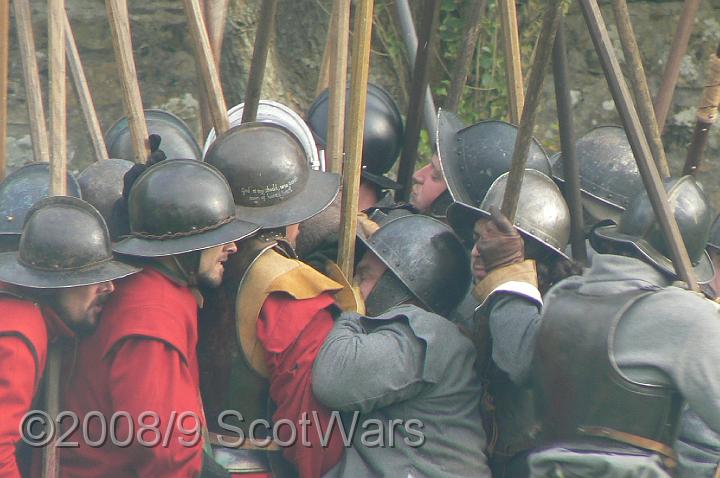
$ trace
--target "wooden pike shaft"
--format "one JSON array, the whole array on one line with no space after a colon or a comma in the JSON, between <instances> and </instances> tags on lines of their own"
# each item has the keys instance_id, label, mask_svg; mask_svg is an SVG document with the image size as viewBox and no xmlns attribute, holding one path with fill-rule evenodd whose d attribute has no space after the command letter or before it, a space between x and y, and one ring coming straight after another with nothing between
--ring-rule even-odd
<instances>
[{"instance_id":1,"label":"wooden pike shaft","mask_svg":"<svg viewBox=\"0 0 720 478\"><path fill-rule=\"evenodd\" d=\"M399 201L407 201L411 190L413 173L417 155L417 148L419 143L422 118L422 99L428 85L429 73L431 62L431 48L436 31L439 17L440 0L425 0L420 35L421 40L417 52L413 74L404 140L398 171L398 181L403 188L396 192L395 199Z\"/></svg>"},{"instance_id":2,"label":"wooden pike shaft","mask_svg":"<svg viewBox=\"0 0 720 478\"><path fill-rule=\"evenodd\" d=\"M108 154L103 134L95 109L93 100L83 68L72 30L69 20L65 14L65 19L64 26L65 32L66 54L78 98L90 136L90 138L95 155L98 160L108 159Z\"/></svg>"},{"instance_id":3,"label":"wooden pike shaft","mask_svg":"<svg viewBox=\"0 0 720 478\"><path fill-rule=\"evenodd\" d=\"M219 66L220 60L220 55L224 38L224 34L226 23L229 0L210 0L205 3L205 9L204 7L206 22L211 48L215 56L216 62Z\"/></svg>"},{"instance_id":4,"label":"wooden pike shaft","mask_svg":"<svg viewBox=\"0 0 720 478\"><path fill-rule=\"evenodd\" d=\"M274 19L276 15L277 7L277 0L264 0L261 6L259 23L257 29L252 60L249 75L243 109L242 123L251 122L256 120L261 93L268 53L273 31Z\"/></svg>"},{"instance_id":5,"label":"wooden pike shaft","mask_svg":"<svg viewBox=\"0 0 720 478\"><path fill-rule=\"evenodd\" d=\"M8 98L9 57L9 0L0 0L0 182L5 178L7 166Z\"/></svg>"},{"instance_id":6,"label":"wooden pike shaft","mask_svg":"<svg viewBox=\"0 0 720 478\"><path fill-rule=\"evenodd\" d=\"M510 122L516 125L520 123L525 101L518 29L515 2L515 0L499 0L498 3L501 21L503 40L503 48L506 72L506 81L508 90L509 102L509 114Z\"/></svg>"},{"instance_id":7,"label":"wooden pike shaft","mask_svg":"<svg viewBox=\"0 0 720 478\"><path fill-rule=\"evenodd\" d=\"M203 14L198 0L183 0L195 50L196 61L206 90L210 112L215 130L218 136L229 129L229 122L225 100L216 63L212 52Z\"/></svg>"},{"instance_id":8,"label":"wooden pike shaft","mask_svg":"<svg viewBox=\"0 0 720 478\"><path fill-rule=\"evenodd\" d=\"M49 107L50 115L49 119L51 146L51 159L50 163L51 181L50 194L55 195L66 195L67 188L66 179L67 170L66 115L66 94L65 31L66 14L63 0L48 0L49 78Z\"/></svg>"},{"instance_id":9,"label":"wooden pike shaft","mask_svg":"<svg viewBox=\"0 0 720 478\"><path fill-rule=\"evenodd\" d=\"M613 0L613 6L619 34L626 61L628 62L631 84L635 97L637 110L654 159L660 174L664 178L670 177L670 172L655 114L639 49L633 29L626 0Z\"/></svg>"},{"instance_id":10,"label":"wooden pike shaft","mask_svg":"<svg viewBox=\"0 0 720 478\"><path fill-rule=\"evenodd\" d=\"M510 221L514 220L531 142L546 69L550 61L555 37L558 27L563 15L562 0L550 0L543 18L543 22L528 83L528 89L513 153L512 164L503 198L501 211Z\"/></svg>"},{"instance_id":11,"label":"wooden pike shaft","mask_svg":"<svg viewBox=\"0 0 720 478\"><path fill-rule=\"evenodd\" d=\"M62 365L62 351L59 344L50 344L48 348L47 364L45 374L45 388L44 407L49 416L56 417L60 414L60 381ZM43 448L41 478L58 478L60 469L57 450L57 436L50 443Z\"/></svg>"},{"instance_id":12,"label":"wooden pike shaft","mask_svg":"<svg viewBox=\"0 0 720 478\"><path fill-rule=\"evenodd\" d=\"M125 112L128 120L135 163L145 163L149 156L149 147L148 134L133 54L129 20L126 0L106 0L106 6L111 28L114 49L121 82Z\"/></svg>"},{"instance_id":13,"label":"wooden pike shaft","mask_svg":"<svg viewBox=\"0 0 720 478\"><path fill-rule=\"evenodd\" d=\"M66 177L67 173L66 140L66 83L65 60L66 49L64 36L67 17L63 0L48 0L48 24L49 52L50 126L52 131L50 170L51 176L50 195L66 195L67 191ZM60 378L62 354L58 345L48 347L46 379L45 409L51 417L57 417L60 411ZM57 478L59 474L59 466L56 435L43 450L41 478Z\"/></svg>"},{"instance_id":14,"label":"wooden pike shaft","mask_svg":"<svg viewBox=\"0 0 720 478\"><path fill-rule=\"evenodd\" d=\"M683 11L679 20L678 25L671 47L659 91L655 99L654 108L657 124L660 131L664 130L671 105L674 92L678 80L682 59L686 53L690 37L693 30L693 23L701 3L701 0L685 0Z\"/></svg>"},{"instance_id":15,"label":"wooden pike shaft","mask_svg":"<svg viewBox=\"0 0 720 478\"><path fill-rule=\"evenodd\" d=\"M221 73L221 54L227 15L228 0L201 0L200 4L201 8L205 13L207 28L214 60L219 76ZM213 127L208 101L207 93L203 85L203 78L198 70L199 100L199 104L201 123L201 129L202 139L207 138L208 134Z\"/></svg>"},{"instance_id":16,"label":"wooden pike shaft","mask_svg":"<svg viewBox=\"0 0 720 478\"><path fill-rule=\"evenodd\" d=\"M563 22L561 21L556 35L553 53L553 74L558 115L562 156L563 176L565 180L563 186L563 192L569 207L571 220L571 243L573 258L580 263L587 264L587 252L585 239L579 166L576 155L575 143L576 139L573 123L572 106L569 83L567 61L567 54Z\"/></svg>"},{"instance_id":17,"label":"wooden pike shaft","mask_svg":"<svg viewBox=\"0 0 720 478\"><path fill-rule=\"evenodd\" d=\"M462 97L463 90L467 81L468 74L472 61L474 52L476 48L480 32L480 20L487 6L487 0L473 0L470 10L468 13L461 46L461 50L456 62L449 90L445 107L450 111L457 113Z\"/></svg>"},{"instance_id":18,"label":"wooden pike shaft","mask_svg":"<svg viewBox=\"0 0 720 478\"><path fill-rule=\"evenodd\" d=\"M328 30L326 35L326 39L321 62L320 71L315 92L315 97L319 96L323 91L329 87L330 81L330 58L333 52L333 44L336 27L334 22L337 15L338 2L333 2L332 10L330 16L328 24Z\"/></svg>"},{"instance_id":19,"label":"wooden pike shaft","mask_svg":"<svg viewBox=\"0 0 720 478\"><path fill-rule=\"evenodd\" d=\"M36 53L32 27L31 13L29 0L14 0L13 3L20 51L27 98L28 113L33 151L35 161L49 162L50 158L49 142L42 97L42 91L36 59Z\"/></svg>"},{"instance_id":20,"label":"wooden pike shaft","mask_svg":"<svg viewBox=\"0 0 720 478\"><path fill-rule=\"evenodd\" d=\"M670 256L678 276L683 281L694 291L699 291L697 280L670 206L667 195L658 171L652 158L651 152L643 131L629 91L624 79L603 18L596 0L580 0L580 5L594 45L604 71L610 90L626 131L636 162L652 206L670 250Z\"/></svg>"},{"instance_id":21,"label":"wooden pike shaft","mask_svg":"<svg viewBox=\"0 0 720 478\"><path fill-rule=\"evenodd\" d=\"M330 22L332 30L331 48L329 67L330 79L328 113L328 118L326 154L326 164L328 170L337 174L342 173L345 132L345 119L347 78L350 8L348 0L335 0L333 11L334 18Z\"/></svg>"},{"instance_id":22,"label":"wooden pike shaft","mask_svg":"<svg viewBox=\"0 0 720 478\"><path fill-rule=\"evenodd\" d=\"M348 132L348 152L343 169L342 214L342 220L339 243L338 264L345 277L351 279L353 275L357 221L359 189L367 92L367 82L369 74L369 67L373 13L373 0L358 0L355 13L354 34L352 50L352 75Z\"/></svg>"},{"instance_id":23,"label":"wooden pike shaft","mask_svg":"<svg viewBox=\"0 0 720 478\"><path fill-rule=\"evenodd\" d=\"M710 129L717 119L720 102L720 45L717 50L710 60L708 79L703 91L703 96L700 102L698 109L695 128L692 141L687 154L685 163L682 175L695 174L702 160Z\"/></svg>"}]
</instances>

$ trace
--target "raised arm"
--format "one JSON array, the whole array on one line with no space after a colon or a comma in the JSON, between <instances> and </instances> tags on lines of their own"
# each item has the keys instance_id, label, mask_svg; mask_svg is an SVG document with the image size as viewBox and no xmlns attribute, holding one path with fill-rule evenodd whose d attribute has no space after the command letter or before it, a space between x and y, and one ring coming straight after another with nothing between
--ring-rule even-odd
<instances>
[{"instance_id":1,"label":"raised arm","mask_svg":"<svg viewBox=\"0 0 720 478\"><path fill-rule=\"evenodd\" d=\"M337 320L316 358L313 368L313 392L318 400L331 409L345 411L359 410L364 413L415 396L428 384L422 380L425 352L425 344L417 337L404 319L389 320L370 331L366 329L367 319L360 319L357 314L345 313Z\"/></svg>"}]
</instances>

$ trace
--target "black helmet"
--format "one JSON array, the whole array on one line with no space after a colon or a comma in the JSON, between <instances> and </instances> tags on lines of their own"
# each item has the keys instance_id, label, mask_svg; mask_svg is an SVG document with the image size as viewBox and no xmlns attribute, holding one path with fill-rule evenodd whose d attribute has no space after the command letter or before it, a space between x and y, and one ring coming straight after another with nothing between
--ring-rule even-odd
<instances>
[{"instance_id":1,"label":"black helmet","mask_svg":"<svg viewBox=\"0 0 720 478\"><path fill-rule=\"evenodd\" d=\"M408 299L408 291L429 310L444 316L456 306L466 294L471 282L471 273L469 256L459 239L448 226L437 220L423 215L412 214L401 216L384 223L371 237L366 238L360 233L357 237L387 266L393 277L399 280L401 284L393 285L392 280L383 282L383 277L367 298L366 304L369 315L377 315L391 307Z\"/></svg>"},{"instance_id":2,"label":"black helmet","mask_svg":"<svg viewBox=\"0 0 720 478\"><path fill-rule=\"evenodd\" d=\"M40 288L61 288L90 285L125 277L138 271L138 269L113 260L108 230L102 217L97 210L87 203L77 198L65 196L56 196L40 200L28 212L21 238L18 252L8 252L0 254L0 281L25 287Z\"/></svg>"},{"instance_id":3,"label":"black helmet","mask_svg":"<svg viewBox=\"0 0 720 478\"><path fill-rule=\"evenodd\" d=\"M664 184L673 213L695 272L700 283L706 283L713 278L714 268L705 250L713 219L713 214L706 195L691 175L680 178L669 178ZM670 250L665 240L646 192L642 192L632 200L620 219L619 224L596 227L591 237L594 247L602 249L602 242L629 246L652 264L671 275L675 275L675 270L670 259Z\"/></svg>"},{"instance_id":4,"label":"black helmet","mask_svg":"<svg viewBox=\"0 0 720 478\"><path fill-rule=\"evenodd\" d=\"M143 257L160 257L201 250L241 239L254 233L259 229L257 225L237 219L231 190L226 180L212 165L189 159L164 160L147 169L133 184L128 201L129 220L131 236L117 243L113 249L119 253Z\"/></svg>"},{"instance_id":5,"label":"black helmet","mask_svg":"<svg viewBox=\"0 0 720 478\"><path fill-rule=\"evenodd\" d=\"M707 246L708 247L713 248L720 251L720 215L718 215L712 225Z\"/></svg>"},{"instance_id":6,"label":"black helmet","mask_svg":"<svg viewBox=\"0 0 720 478\"><path fill-rule=\"evenodd\" d=\"M368 83L363 142L362 169L362 177L384 189L397 189L402 188L398 183L384 176L393 166L402 148L403 132L403 123L399 108L390 94L379 86ZM329 99L329 90L325 89L314 101L308 110L307 121L318 143L325 146L327 138ZM349 96L349 86L347 90Z\"/></svg>"},{"instance_id":7,"label":"black helmet","mask_svg":"<svg viewBox=\"0 0 720 478\"><path fill-rule=\"evenodd\" d=\"M514 223L523 236L539 243L561 257L567 258L565 251L570 235L570 213L562 194L551 178L536 170L525 169ZM448 209L448 217L451 225L463 240L470 241L474 225L477 220L484 217L490 217L490 206L501 207L509 173L504 173L493 183L479 207L457 202Z\"/></svg>"},{"instance_id":8,"label":"black helmet","mask_svg":"<svg viewBox=\"0 0 720 478\"><path fill-rule=\"evenodd\" d=\"M453 200L475 207L479 206L488 190L498 177L510 170L518 128L510 123L495 120L483 121L464 128L461 121L452 113L440 111L438 117L438 129L436 133L436 147L444 177ZM531 143L526 168L537 170L549 176L551 172L548 156L540 143L534 137Z\"/></svg>"},{"instance_id":9,"label":"black helmet","mask_svg":"<svg viewBox=\"0 0 720 478\"><path fill-rule=\"evenodd\" d=\"M168 159L189 158L200 160L202 156L202 152L191 130L183 120L169 112L157 109L144 110L148 134L155 134L161 137L160 149L164 152ZM127 117L123 117L114 123L105 134L105 140L110 157L131 160L135 159L132 145L130 131Z\"/></svg>"},{"instance_id":10,"label":"black helmet","mask_svg":"<svg viewBox=\"0 0 720 478\"><path fill-rule=\"evenodd\" d=\"M133 167L134 163L130 161L122 159L108 159L97 161L89 166L79 174L77 179L82 192L83 199L95 207L101 214L109 225L115 202L122 197L125 174Z\"/></svg>"},{"instance_id":11,"label":"black helmet","mask_svg":"<svg viewBox=\"0 0 720 478\"><path fill-rule=\"evenodd\" d=\"M609 215L613 213L617 215L627 208L632 198L644 190L642 180L637 167L635 159L624 129L618 126L602 126L593 129L579 139L576 144L576 157L579 165L580 175L580 187L585 196L593 199L609 211ZM564 181L561 158L558 154L552 161L553 175L558 181ZM593 217L602 215L602 213L595 214L589 211ZM606 218L596 217L598 221Z\"/></svg>"},{"instance_id":12,"label":"black helmet","mask_svg":"<svg viewBox=\"0 0 720 478\"><path fill-rule=\"evenodd\" d=\"M49 196L50 178L49 162L34 162L26 165L18 169L6 177L0 184L0 235L20 235L22 230L26 215L32 206L41 199ZM68 171L67 176L67 195L80 198L81 194L80 187L75 178Z\"/></svg>"},{"instance_id":13,"label":"black helmet","mask_svg":"<svg viewBox=\"0 0 720 478\"><path fill-rule=\"evenodd\" d=\"M303 146L311 168L315 170L325 171L325 160L320 158L313 134L308 125L297 113L287 106L278 102L267 100L260 100L257 112L256 122L277 124L286 128L294 134ZM228 114L230 126L233 127L241 124L244 110L244 102L229 109ZM216 138L216 134L213 127L208 134L203 150L203 154L205 155Z\"/></svg>"},{"instance_id":14,"label":"black helmet","mask_svg":"<svg viewBox=\"0 0 720 478\"><path fill-rule=\"evenodd\" d=\"M252 122L231 128L215 141L206 156L206 162L218 168L228 180L234 196L238 216L260 225L266 229L277 228L301 222L327 208L339 192L340 179L337 174L311 170L301 144L289 130L277 124Z\"/></svg>"}]
</instances>

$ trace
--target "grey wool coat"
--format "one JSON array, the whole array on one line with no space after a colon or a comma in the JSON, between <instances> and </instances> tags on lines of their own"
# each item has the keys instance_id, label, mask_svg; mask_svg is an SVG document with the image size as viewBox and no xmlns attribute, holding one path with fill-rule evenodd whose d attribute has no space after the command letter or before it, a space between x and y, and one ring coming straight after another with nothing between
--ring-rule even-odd
<instances>
[{"instance_id":1,"label":"grey wool coat","mask_svg":"<svg viewBox=\"0 0 720 478\"><path fill-rule=\"evenodd\" d=\"M594 257L592 267L581 277L573 277L560 282L548 294L545 300L547 308L556 300L562 300L565 289L574 288L586 296L616 294L638 289L658 292L632 305L620 322L616 331L613 347L616 362L621 371L633 380L673 387L680 391L692 410L714 431L720 432L720 319L718 305L696 294L672 285L667 277L650 265L640 260L622 256L598 254ZM632 476L667 477L655 456L643 457L581 453L562 448L550 448L530 456L531 477L555 476L550 473L561 471L564 476L599 476L611 478Z\"/></svg>"},{"instance_id":2,"label":"grey wool coat","mask_svg":"<svg viewBox=\"0 0 720 478\"><path fill-rule=\"evenodd\" d=\"M479 412L482 389L474 367L476 353L471 341L462 334L455 325L444 318L411 305L395 307L379 317L369 318L353 313L344 313L339 317L316 358L313 369L313 391L317 399L329 408L343 413L346 429L355 419L356 429L340 463L328 472L325 476L356 478L381 476L409 478L491 477L484 453L486 439ZM377 438L378 424L382 424L382 444ZM388 426L393 419L398 425Z\"/></svg>"}]
</instances>

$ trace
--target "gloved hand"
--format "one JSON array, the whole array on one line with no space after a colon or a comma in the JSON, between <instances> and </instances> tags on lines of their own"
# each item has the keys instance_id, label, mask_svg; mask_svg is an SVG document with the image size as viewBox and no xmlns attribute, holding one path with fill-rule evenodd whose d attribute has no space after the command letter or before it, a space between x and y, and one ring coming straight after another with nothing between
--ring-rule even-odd
<instances>
[{"instance_id":1,"label":"gloved hand","mask_svg":"<svg viewBox=\"0 0 720 478\"><path fill-rule=\"evenodd\" d=\"M490 209L491 216L490 220L483 221L475 230L478 236L474 247L481 257L487 272L502 267L524 261L524 243L523 239L515 227L494 205Z\"/></svg>"}]
</instances>

